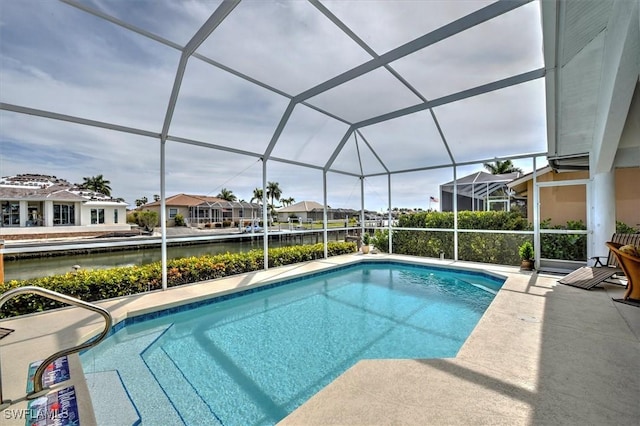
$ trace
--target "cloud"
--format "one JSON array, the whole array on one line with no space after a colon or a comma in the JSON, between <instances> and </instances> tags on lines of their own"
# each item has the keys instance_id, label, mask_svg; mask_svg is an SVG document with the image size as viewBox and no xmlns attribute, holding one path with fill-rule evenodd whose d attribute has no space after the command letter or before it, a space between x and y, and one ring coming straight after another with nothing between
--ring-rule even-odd
<instances>
[{"instance_id":1,"label":"cloud","mask_svg":"<svg viewBox=\"0 0 640 426\"><path fill-rule=\"evenodd\" d=\"M413 54L391 63L392 67L400 73L428 99L432 100L453 93L543 67L542 44L542 29L540 25L532 25L540 16L538 2L533 2L503 15L462 32Z\"/></svg>"},{"instance_id":2,"label":"cloud","mask_svg":"<svg viewBox=\"0 0 640 426\"><path fill-rule=\"evenodd\" d=\"M3 3L0 27L0 101L161 133L181 52L59 2L26 0ZM197 52L290 94L296 95L372 58L308 2L297 1L242 1ZM114 194L133 204L137 198L159 194L160 141L153 139L0 110L0 176L21 173L48 173L79 183L84 176L102 174L111 181ZM500 18L395 62L393 66L428 99L541 66L540 14L536 1ZM189 59L169 134L261 154L267 149L290 99L223 71L196 58ZM440 124L457 162L546 149L543 81L537 81L435 109ZM380 54L483 6L482 2L330 1L324 4ZM224 186L241 198L250 200L254 188L262 186L262 162L257 158L167 141L167 195L183 192L215 195ZM392 171L446 164L448 156L428 111L361 129L370 145ZM140 0L133 2L109 0L84 0L85 4L184 46L221 1ZM310 99L309 103L353 122L422 102L386 69L378 69ZM273 152L274 156L324 167L349 126L303 105L297 105ZM451 168L392 176L393 206L427 207L429 196L437 196L438 184L451 180ZM322 171L269 161L267 180L280 182L284 197L322 202ZM361 139L357 150L353 136L333 164L336 169L359 173L361 160L366 174L385 171ZM328 173L329 205L354 208L360 207L360 178ZM387 177L365 178L366 208L386 207Z\"/></svg>"},{"instance_id":3,"label":"cloud","mask_svg":"<svg viewBox=\"0 0 640 426\"><path fill-rule=\"evenodd\" d=\"M336 31L335 26L306 1L251 1L240 3L212 35L203 43L198 52L228 65L252 77L263 81L292 95L299 93L372 58L340 31Z\"/></svg>"},{"instance_id":4,"label":"cloud","mask_svg":"<svg viewBox=\"0 0 640 426\"><path fill-rule=\"evenodd\" d=\"M456 19L460 18L493 2L489 0L460 1L440 0L419 1L411 0L396 0L392 1L366 0L353 1L331 0L323 3L373 49L379 54L384 53L434 30Z\"/></svg>"}]
</instances>

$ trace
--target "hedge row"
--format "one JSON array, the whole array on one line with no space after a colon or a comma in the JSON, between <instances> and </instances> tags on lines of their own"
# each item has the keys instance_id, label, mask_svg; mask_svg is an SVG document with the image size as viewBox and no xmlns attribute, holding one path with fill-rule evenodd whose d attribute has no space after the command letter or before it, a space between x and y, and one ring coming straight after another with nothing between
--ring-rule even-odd
<instances>
[{"instance_id":1,"label":"hedge row","mask_svg":"<svg viewBox=\"0 0 640 426\"><path fill-rule=\"evenodd\" d=\"M459 233L458 244L458 256L460 260L507 265L520 265L520 260L518 250L519 246L525 241L532 241L531 235L514 234L468 233ZM393 252L397 254L405 254L426 257L438 258L442 252L447 259L454 259L454 232L426 231L403 231L399 230L393 232ZM388 231L377 231L374 237L374 245L379 249L386 252L388 245Z\"/></svg>"},{"instance_id":2,"label":"hedge row","mask_svg":"<svg viewBox=\"0 0 640 426\"><path fill-rule=\"evenodd\" d=\"M460 232L458 242L458 258L462 260L507 265L520 265L518 247L525 241L533 241L533 235ZM398 230L393 233L393 253L438 258L442 252L447 259L454 259L454 233L446 231L406 231ZM518 211L504 212L484 211L478 212L464 211L458 213L458 228L465 230L473 229L484 230L533 230L532 226ZM541 257L553 259L586 260L586 235L566 234L544 234L541 238ZM398 228L454 228L454 216L452 212L421 212L414 214L401 216L398 221ZM582 221L570 221L565 225L552 226L549 219L541 222L541 229L583 230L587 228ZM374 245L382 251L387 251L388 243L388 231L377 231L374 240ZM618 233L624 224L618 223Z\"/></svg>"},{"instance_id":3,"label":"hedge row","mask_svg":"<svg viewBox=\"0 0 640 426\"><path fill-rule=\"evenodd\" d=\"M89 302L140 293L161 288L162 278L161 261L145 265L115 268L100 270L80 270L75 273L71 272L61 275L24 280L14 280L0 284L0 294L15 288L25 286L36 286L55 291ZM229 276L263 269L264 261L263 250L252 250L247 252L212 255L174 259L167 262L167 279L169 287ZM269 267L279 266L323 258L324 254L323 243L314 245L294 246L270 249L268 255ZM65 305L36 295L20 295L6 302L3 306L0 318L26 314L60 307ZM332 256L356 252L355 242L328 242L328 255Z\"/></svg>"},{"instance_id":4,"label":"hedge row","mask_svg":"<svg viewBox=\"0 0 640 426\"><path fill-rule=\"evenodd\" d=\"M528 221L519 212L513 211L508 212L500 211L460 211L458 214L458 229L506 230L533 230ZM415 228L435 228L454 229L454 212L440 212L428 211L405 215L401 215L398 220L398 227Z\"/></svg>"},{"instance_id":5,"label":"hedge row","mask_svg":"<svg viewBox=\"0 0 640 426\"><path fill-rule=\"evenodd\" d=\"M518 248L524 241L533 239L531 235L478 233L460 232L458 239L458 258L462 260L499 264L516 265L520 263ZM393 252L396 253L438 258L442 252L446 258L450 259L454 258L454 233L445 231L406 231L398 230L393 232ZM460 211L458 215L458 228L468 230L472 229L491 230L532 230L531 225L519 212L489 211ZM414 228L454 228L454 212L436 212L430 211L400 216L397 227ZM378 231L374 238L374 245L381 250L385 251L388 246L388 231Z\"/></svg>"}]
</instances>

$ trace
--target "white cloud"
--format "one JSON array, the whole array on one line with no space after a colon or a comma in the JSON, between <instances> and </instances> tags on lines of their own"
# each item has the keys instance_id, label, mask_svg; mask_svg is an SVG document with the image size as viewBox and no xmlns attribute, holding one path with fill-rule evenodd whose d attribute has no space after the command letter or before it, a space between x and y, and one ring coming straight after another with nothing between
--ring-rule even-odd
<instances>
[{"instance_id":1,"label":"white cloud","mask_svg":"<svg viewBox=\"0 0 640 426\"><path fill-rule=\"evenodd\" d=\"M161 130L177 68L179 52L62 3L28 0L3 3L0 31L0 101L157 132ZM371 59L358 46L306 1L263 2L243 1L203 45L199 52L294 95ZM78 182L85 176L101 174L111 181L114 194L134 203L134 199L159 193L159 140L8 112L0 112L0 175L43 172ZM289 100L194 58L189 61L169 134L262 154L270 141ZM523 29L520 39L509 40L497 29L484 26L392 64L425 94L435 85L436 96L537 67L540 59L539 25L536 3L515 12L528 19L502 19L508 31ZM543 85L541 81L436 109L445 135L458 159L483 159L501 153L513 154L545 148ZM380 54L483 6L482 2L444 2L330 1L327 6ZM167 142L167 195L179 192L214 194L224 186L247 201L262 183L262 164L258 159L171 142ZM221 2L217 1L87 0L84 3L184 45ZM364 129L363 134L392 170L429 166L447 159L440 142L425 146L425 140L439 139L429 113L425 112ZM377 70L310 99L311 103L355 121L421 102L385 70ZM297 106L272 155L321 166L325 165L348 126L302 106ZM430 172L392 176L393 206L426 207L429 196L436 196L438 184L452 179L450 168ZM322 171L269 161L268 181L279 181L285 197L322 202ZM360 206L360 179L329 172L329 205L356 208ZM365 179L366 208L386 207L386 176ZM345 170L360 170L354 143L350 142L335 164ZM364 172L383 171L374 156L363 148ZM482 50L468 38L488 41L490 50Z\"/></svg>"}]
</instances>

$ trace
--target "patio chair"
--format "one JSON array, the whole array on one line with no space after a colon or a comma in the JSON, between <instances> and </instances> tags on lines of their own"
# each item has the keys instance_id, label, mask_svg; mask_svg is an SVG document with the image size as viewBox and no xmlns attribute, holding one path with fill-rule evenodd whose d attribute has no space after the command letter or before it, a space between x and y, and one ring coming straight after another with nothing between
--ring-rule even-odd
<instances>
[{"instance_id":1,"label":"patio chair","mask_svg":"<svg viewBox=\"0 0 640 426\"><path fill-rule=\"evenodd\" d=\"M621 275L625 272L619 265L617 256L611 249L604 265L600 259L604 259L604 256L597 256L590 258L595 260L594 267L582 267L574 271L558 281L559 283L589 290L616 275ZM636 245L640 244L640 234L616 234L612 235L612 243L623 245L631 244Z\"/></svg>"},{"instance_id":2,"label":"patio chair","mask_svg":"<svg viewBox=\"0 0 640 426\"><path fill-rule=\"evenodd\" d=\"M640 258L621 251L619 249L623 244L611 242L607 242L606 244L618 259L619 264L627 277L628 283L627 289L623 297L624 301L631 299L640 302Z\"/></svg>"}]
</instances>

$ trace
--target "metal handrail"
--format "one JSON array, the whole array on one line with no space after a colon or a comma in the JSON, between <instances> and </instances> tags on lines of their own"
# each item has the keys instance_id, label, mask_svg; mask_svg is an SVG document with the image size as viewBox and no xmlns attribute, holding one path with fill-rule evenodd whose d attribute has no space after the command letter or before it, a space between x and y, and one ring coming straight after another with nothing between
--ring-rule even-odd
<instances>
[{"instance_id":1,"label":"metal handrail","mask_svg":"<svg viewBox=\"0 0 640 426\"><path fill-rule=\"evenodd\" d=\"M35 294L60 302L87 309L102 315L105 320L105 325L104 329L96 339L92 339L82 344L66 349L61 350L46 358L38 367L33 378L34 382L34 388L32 392L26 395L29 400L45 394L48 389L43 387L42 381L42 377L48 365L62 356L69 355L94 346L101 342L108 334L112 325L112 318L110 314L106 309L84 301L50 290L34 286L25 286L9 290L0 296L0 310L5 302L18 295L28 293ZM0 370L0 407L11 402L2 399L1 367Z\"/></svg>"}]
</instances>

